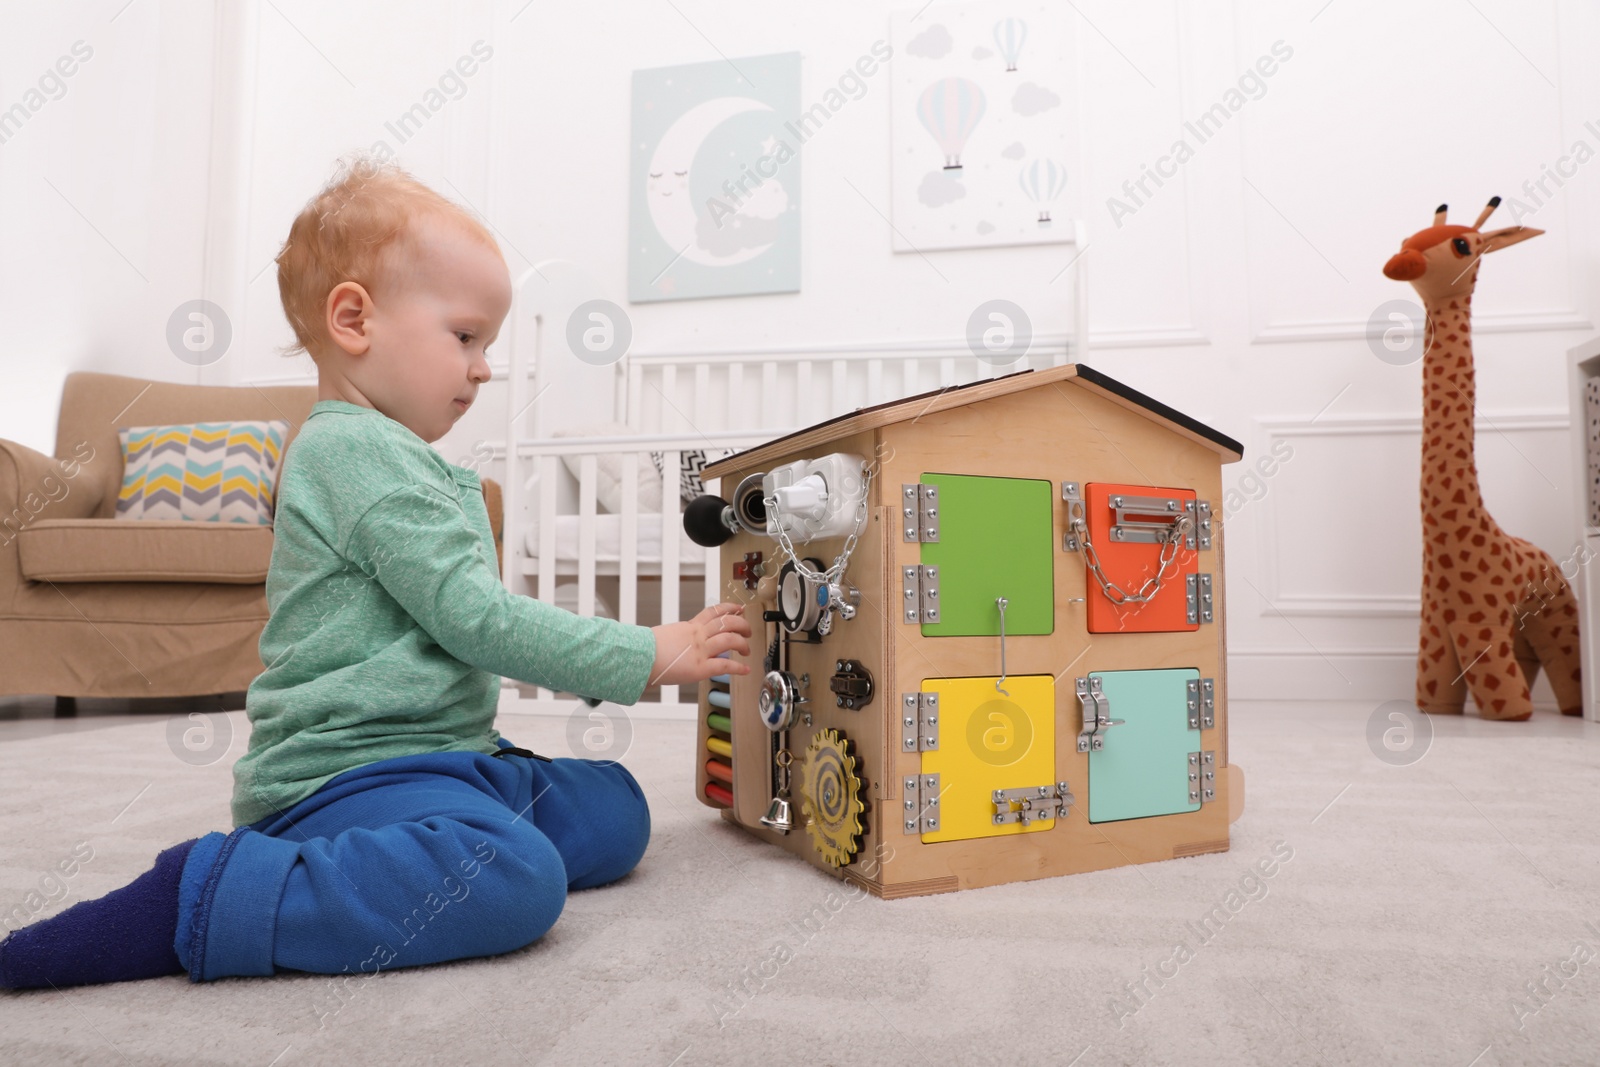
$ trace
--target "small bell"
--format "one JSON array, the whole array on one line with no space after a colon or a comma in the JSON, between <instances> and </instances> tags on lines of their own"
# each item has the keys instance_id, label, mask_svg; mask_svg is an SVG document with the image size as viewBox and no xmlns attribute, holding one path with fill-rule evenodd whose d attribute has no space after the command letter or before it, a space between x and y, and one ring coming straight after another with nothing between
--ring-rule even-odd
<instances>
[{"instance_id":1,"label":"small bell","mask_svg":"<svg viewBox=\"0 0 1600 1067\"><path fill-rule=\"evenodd\" d=\"M776 795L772 800L767 811L759 820L761 824L780 833L787 834L793 826L790 802L786 796Z\"/></svg>"}]
</instances>

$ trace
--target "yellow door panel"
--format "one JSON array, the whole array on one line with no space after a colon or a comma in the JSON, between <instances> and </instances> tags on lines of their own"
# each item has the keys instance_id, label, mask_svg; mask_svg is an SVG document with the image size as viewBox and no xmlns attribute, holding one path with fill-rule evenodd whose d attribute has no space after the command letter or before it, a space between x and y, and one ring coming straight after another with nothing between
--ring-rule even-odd
<instances>
[{"instance_id":1,"label":"yellow door panel","mask_svg":"<svg viewBox=\"0 0 1600 1067\"><path fill-rule=\"evenodd\" d=\"M1055 786L1055 677L1047 675L1005 677L1003 694L996 689L997 676L925 679L921 691L938 694L938 749L921 752L922 776L939 775L938 805L939 829L921 834L924 843L1035 832L1053 827L1054 819L1034 819L1027 826L1014 819L997 824L994 791ZM1008 802L998 810L1010 811Z\"/></svg>"}]
</instances>

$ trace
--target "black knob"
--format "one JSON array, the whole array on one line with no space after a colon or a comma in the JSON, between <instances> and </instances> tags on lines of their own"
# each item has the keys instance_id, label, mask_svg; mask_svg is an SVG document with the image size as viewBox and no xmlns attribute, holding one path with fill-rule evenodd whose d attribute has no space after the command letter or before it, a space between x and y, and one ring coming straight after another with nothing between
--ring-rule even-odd
<instances>
[{"instance_id":1,"label":"black knob","mask_svg":"<svg viewBox=\"0 0 1600 1067\"><path fill-rule=\"evenodd\" d=\"M702 495L689 503L685 510L683 520L684 530L690 539L703 547L718 547L730 539L735 531L724 519L725 513L731 520L732 514L729 504L720 497L712 495Z\"/></svg>"}]
</instances>

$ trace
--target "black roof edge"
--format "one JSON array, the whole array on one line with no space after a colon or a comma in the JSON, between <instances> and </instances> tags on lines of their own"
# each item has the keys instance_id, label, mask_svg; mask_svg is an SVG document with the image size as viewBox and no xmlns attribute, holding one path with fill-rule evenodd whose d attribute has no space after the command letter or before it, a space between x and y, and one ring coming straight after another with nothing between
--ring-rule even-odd
<instances>
[{"instance_id":1,"label":"black roof edge","mask_svg":"<svg viewBox=\"0 0 1600 1067\"><path fill-rule=\"evenodd\" d=\"M1155 415L1236 453L1242 457L1244 450L1241 444L1228 436L1082 363L1075 363L1076 375L1086 381L1145 409ZM978 379L962 385L941 387L910 396L897 398L866 407L860 407L713 461L708 461L708 465L741 458L749 453L864 413L904 403L911 400L984 385L1020 374L1035 373L1032 368L1012 374Z\"/></svg>"},{"instance_id":2,"label":"black roof edge","mask_svg":"<svg viewBox=\"0 0 1600 1067\"><path fill-rule=\"evenodd\" d=\"M1140 406L1168 421L1242 456L1245 449L1239 442L1224 434L1082 363L1076 363L1077 376L1090 383Z\"/></svg>"}]
</instances>

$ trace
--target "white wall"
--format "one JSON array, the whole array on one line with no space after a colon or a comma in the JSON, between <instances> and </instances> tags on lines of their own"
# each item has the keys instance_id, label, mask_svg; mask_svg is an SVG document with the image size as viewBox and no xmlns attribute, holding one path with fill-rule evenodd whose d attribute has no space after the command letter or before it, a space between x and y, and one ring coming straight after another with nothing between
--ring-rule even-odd
<instances>
[{"instance_id":1,"label":"white wall","mask_svg":"<svg viewBox=\"0 0 1600 1067\"><path fill-rule=\"evenodd\" d=\"M1382 262L1446 200L1467 224L1492 193L1508 198L1493 222L1523 221L1548 232L1485 263L1476 302L1480 472L1489 506L1504 527L1564 557L1576 540L1576 488L1568 452L1564 352L1594 332L1598 164L1582 167L1519 221L1508 207L1580 140L1600 151L1600 88L1586 59L1600 43L1595 13L1575 0L1381 3L1372 0L1125 3L1079 0L1080 213L1089 227L1091 349L1086 362L1244 441L1247 461L1224 472L1239 494L1227 517L1228 647L1235 696L1409 697L1416 626L1419 367L1381 362L1363 335L1375 308L1412 290L1381 276ZM289 339L270 266L291 218L344 152L385 140L425 181L481 211L496 230L514 272L552 256L577 262L633 318L635 351L959 337L972 306L998 294L1026 307L1039 333L1068 332L1065 281L1050 281L1076 252L1066 246L895 255L889 251L888 77L875 77L805 148L801 293L627 306L625 294L630 73L637 68L793 50L802 52L806 104L888 31L888 11L915 4L833 2L778 10L716 0L595 6L500 2L321 5L303 0L206 5L117 0L91 8L8 7L1 49L0 106L79 37L95 45L95 58L0 153L1 433L48 449L60 376L78 367L209 382L313 381L309 361L275 354ZM1279 40L1294 51L1244 106L1119 227L1106 206ZM165 314L196 294L218 300L234 322L234 350L198 373L165 352ZM465 88L404 145L386 128L480 40L494 50ZM495 429L496 396L491 392L439 448L455 462ZM1294 456L1257 483L1246 468L1282 441ZM101 240L43 180L48 176L110 240Z\"/></svg>"},{"instance_id":2,"label":"white wall","mask_svg":"<svg viewBox=\"0 0 1600 1067\"><path fill-rule=\"evenodd\" d=\"M213 22L211 5L144 0L127 7L117 3L47 5L16 2L0 3L0 435L52 453L61 382L72 369L88 369L168 380L195 381L195 368L174 358L164 342L166 317L182 301L204 297L204 244L209 176Z\"/></svg>"}]
</instances>

